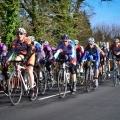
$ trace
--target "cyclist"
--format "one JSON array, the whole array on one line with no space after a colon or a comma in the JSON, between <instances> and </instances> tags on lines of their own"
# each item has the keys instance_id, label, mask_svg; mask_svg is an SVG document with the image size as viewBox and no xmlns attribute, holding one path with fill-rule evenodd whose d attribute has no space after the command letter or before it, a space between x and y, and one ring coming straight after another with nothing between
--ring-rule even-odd
<instances>
[{"instance_id":1,"label":"cyclist","mask_svg":"<svg viewBox=\"0 0 120 120\"><path fill-rule=\"evenodd\" d=\"M7 52L7 46L3 43L1 41L2 41L2 37L0 35L0 53L1 58L0 59L1 59L6 56Z\"/></svg>"},{"instance_id":2,"label":"cyclist","mask_svg":"<svg viewBox=\"0 0 120 120\"><path fill-rule=\"evenodd\" d=\"M80 67L80 73L83 73L83 68L81 67L83 66L79 66L81 61L81 59L84 53L84 47L80 45L78 40L74 40L74 41L76 48L77 62L77 68L79 68ZM77 70L78 70L79 69L77 69Z\"/></svg>"},{"instance_id":3,"label":"cyclist","mask_svg":"<svg viewBox=\"0 0 120 120\"><path fill-rule=\"evenodd\" d=\"M117 62L118 60L118 64L119 68L118 66L119 70L119 74L120 72L120 46L119 39L118 38L114 38L113 40L113 44L110 46L110 50L112 50L112 55L115 55L116 57ZM117 76L120 78L120 75Z\"/></svg>"},{"instance_id":4,"label":"cyclist","mask_svg":"<svg viewBox=\"0 0 120 120\"><path fill-rule=\"evenodd\" d=\"M43 40L39 42L42 44L44 52L45 52L46 58L45 56L46 63L46 67L50 74L50 78L48 79L53 80L54 79L53 70L52 64L53 62L52 61L54 53L55 50L56 52L56 48L52 46L50 46L48 41Z\"/></svg>"},{"instance_id":5,"label":"cyclist","mask_svg":"<svg viewBox=\"0 0 120 120\"><path fill-rule=\"evenodd\" d=\"M37 41L35 41L35 37L33 36L28 36L28 38L30 38L32 42L32 50L35 51L36 55L36 64L40 62L38 61L45 59L45 52L44 52L41 44Z\"/></svg>"},{"instance_id":6,"label":"cyclist","mask_svg":"<svg viewBox=\"0 0 120 120\"><path fill-rule=\"evenodd\" d=\"M100 62L100 55L101 49L100 48L95 42L94 38L90 37L92 38L88 38L87 40L87 44L88 44L85 49L84 54L81 60L82 61L81 64L83 67L83 63L87 58L92 60L92 59L96 62L94 62L95 76L94 75L95 83L95 87L98 87L98 78L99 70L98 70Z\"/></svg>"},{"instance_id":7,"label":"cyclist","mask_svg":"<svg viewBox=\"0 0 120 120\"><path fill-rule=\"evenodd\" d=\"M23 65L24 63L27 67L28 74L30 79L29 78L30 87L30 91L29 96L32 98L34 98L34 81L33 68L35 61L35 54L32 50L31 40L27 37L26 36L27 33L25 29L23 28L18 28L16 32L17 38L13 41L11 45L11 49L8 52L6 58L7 59L5 63L5 65L6 66L6 65L8 62L9 61L10 61L11 56L14 52L18 55L15 58L16 61L20 61L23 60ZM8 77L6 73L7 72L6 67L5 68L4 66L3 74L5 75L6 79L8 79Z\"/></svg>"},{"instance_id":8,"label":"cyclist","mask_svg":"<svg viewBox=\"0 0 120 120\"><path fill-rule=\"evenodd\" d=\"M102 46L101 50L105 53L104 59L103 61L104 63L105 61L108 66L108 77L110 77L110 67L109 54L109 49L108 49L106 44L104 43ZM103 67L104 69L104 65L103 63Z\"/></svg>"},{"instance_id":9,"label":"cyclist","mask_svg":"<svg viewBox=\"0 0 120 120\"><path fill-rule=\"evenodd\" d=\"M75 92L76 90L76 50L74 42L71 40L70 40L69 36L65 34L66 35L62 35L61 38L62 41L58 44L57 50L55 54L54 53L54 57L55 61L59 56L60 59L64 59L65 57L65 59L70 61L71 65L70 67L70 71L72 75L71 78L72 76L73 86L72 84L73 87L72 92Z\"/></svg>"},{"instance_id":10,"label":"cyclist","mask_svg":"<svg viewBox=\"0 0 120 120\"><path fill-rule=\"evenodd\" d=\"M2 42L2 37L0 35L0 60L2 63L2 59L3 61L7 53L7 46L3 43ZM3 89L4 91L3 87L4 89L6 85L6 82L3 80L3 86L0 85L0 90ZM3 78L4 77L1 78L2 80ZM2 65L2 64L1 63L1 65Z\"/></svg>"}]
</instances>

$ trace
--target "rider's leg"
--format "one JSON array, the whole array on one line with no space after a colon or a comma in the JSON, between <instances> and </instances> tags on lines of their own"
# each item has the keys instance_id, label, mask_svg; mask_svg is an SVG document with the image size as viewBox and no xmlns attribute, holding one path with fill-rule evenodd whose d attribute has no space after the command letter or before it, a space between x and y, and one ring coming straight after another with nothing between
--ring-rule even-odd
<instances>
[{"instance_id":1,"label":"rider's leg","mask_svg":"<svg viewBox=\"0 0 120 120\"><path fill-rule=\"evenodd\" d=\"M73 84L72 86L73 88L73 92L77 91L76 90L76 69L75 65L72 64L72 66L70 68L71 75Z\"/></svg>"},{"instance_id":2,"label":"rider's leg","mask_svg":"<svg viewBox=\"0 0 120 120\"><path fill-rule=\"evenodd\" d=\"M95 71L95 84L97 88L98 86L98 81L99 69L99 62L96 62L95 65L95 69L94 67Z\"/></svg>"},{"instance_id":3,"label":"rider's leg","mask_svg":"<svg viewBox=\"0 0 120 120\"><path fill-rule=\"evenodd\" d=\"M33 67L35 63L35 54L34 54L28 59L27 64L27 69L29 77L30 91L29 97L30 95L30 97L34 97L34 80Z\"/></svg>"}]
</instances>

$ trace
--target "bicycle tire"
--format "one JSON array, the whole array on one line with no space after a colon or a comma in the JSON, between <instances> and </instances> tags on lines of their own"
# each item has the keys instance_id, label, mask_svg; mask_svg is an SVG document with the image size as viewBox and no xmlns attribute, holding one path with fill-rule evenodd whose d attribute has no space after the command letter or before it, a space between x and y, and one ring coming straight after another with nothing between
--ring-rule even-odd
<instances>
[{"instance_id":1,"label":"bicycle tire","mask_svg":"<svg viewBox=\"0 0 120 120\"><path fill-rule=\"evenodd\" d=\"M117 64L115 60L114 64L113 75L113 80L114 88L117 84L117 78L118 72L117 69L118 71L117 67L118 69Z\"/></svg>"},{"instance_id":2,"label":"bicycle tire","mask_svg":"<svg viewBox=\"0 0 120 120\"><path fill-rule=\"evenodd\" d=\"M9 80L8 81L8 92L10 100L13 105L18 105L20 103L22 95L22 82L19 72L17 76L17 73L15 71L13 73L12 71L12 75L11 73Z\"/></svg>"},{"instance_id":3,"label":"bicycle tire","mask_svg":"<svg viewBox=\"0 0 120 120\"><path fill-rule=\"evenodd\" d=\"M46 71L47 77L46 75L47 83L47 87L49 90L53 88L54 84L54 80L51 80L50 78L50 74L48 70Z\"/></svg>"},{"instance_id":4,"label":"bicycle tire","mask_svg":"<svg viewBox=\"0 0 120 120\"><path fill-rule=\"evenodd\" d=\"M85 70L85 77L86 87L86 91L89 92L91 91L92 83L90 76L90 68L87 68L86 72Z\"/></svg>"},{"instance_id":5,"label":"bicycle tire","mask_svg":"<svg viewBox=\"0 0 120 120\"><path fill-rule=\"evenodd\" d=\"M29 99L33 100L32 101L36 100L38 95L38 79L37 74L34 70L33 72L34 78L34 97Z\"/></svg>"},{"instance_id":6,"label":"bicycle tire","mask_svg":"<svg viewBox=\"0 0 120 120\"><path fill-rule=\"evenodd\" d=\"M59 95L62 99L63 98L66 96L67 86L67 81L65 77L64 76L64 69L60 69L58 73L58 87Z\"/></svg>"},{"instance_id":7,"label":"bicycle tire","mask_svg":"<svg viewBox=\"0 0 120 120\"><path fill-rule=\"evenodd\" d=\"M42 74L42 78L43 76L42 80L39 80L39 90L42 95L45 94L47 85L47 77L46 79L47 76L45 71L43 70L41 70Z\"/></svg>"}]
</instances>

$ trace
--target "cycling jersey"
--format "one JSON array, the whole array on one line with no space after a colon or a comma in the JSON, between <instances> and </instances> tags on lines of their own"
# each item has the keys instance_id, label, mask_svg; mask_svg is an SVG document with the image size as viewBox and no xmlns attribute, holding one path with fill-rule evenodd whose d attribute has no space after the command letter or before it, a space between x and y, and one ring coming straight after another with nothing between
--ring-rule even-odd
<instances>
[{"instance_id":1,"label":"cycling jersey","mask_svg":"<svg viewBox=\"0 0 120 120\"><path fill-rule=\"evenodd\" d=\"M78 44L77 46L76 44L76 48L77 60L80 60L84 53L84 49L83 46L82 46Z\"/></svg>"},{"instance_id":2,"label":"cycling jersey","mask_svg":"<svg viewBox=\"0 0 120 120\"><path fill-rule=\"evenodd\" d=\"M52 46L48 45L44 45L43 48L44 51L46 55L46 60L51 60L53 57L54 53L56 50L56 48Z\"/></svg>"},{"instance_id":3,"label":"cycling jersey","mask_svg":"<svg viewBox=\"0 0 120 120\"><path fill-rule=\"evenodd\" d=\"M82 62L87 59L88 56L91 55L93 56L93 60L95 60L95 67L94 65L95 69L98 69L100 61L100 51L101 51L100 47L96 44L95 43L93 48L89 48L89 47L88 45L85 49L85 51L81 60L82 60Z\"/></svg>"},{"instance_id":4,"label":"cycling jersey","mask_svg":"<svg viewBox=\"0 0 120 120\"><path fill-rule=\"evenodd\" d=\"M12 47L10 51L8 51L7 58L10 58L8 57L12 58L13 57L9 57L13 54L13 52L17 53L17 55L19 55L23 60L25 56L26 59L30 58L29 59L27 63L27 64L31 63L30 64L34 65L35 59L35 55L33 51L32 52L31 40L29 38L25 37L23 42L21 43L17 40L19 39L15 39L12 43L12 46L10 47Z\"/></svg>"},{"instance_id":5,"label":"cycling jersey","mask_svg":"<svg viewBox=\"0 0 120 120\"><path fill-rule=\"evenodd\" d=\"M4 43L0 43L0 55L5 56L6 56L7 52L7 48L5 44Z\"/></svg>"},{"instance_id":6,"label":"cycling jersey","mask_svg":"<svg viewBox=\"0 0 120 120\"><path fill-rule=\"evenodd\" d=\"M57 50L54 56L54 57L56 60L61 52L61 48L63 50L62 54L64 54L68 56L68 58L72 58L71 61L72 64L76 65L76 50L74 42L71 40L69 40L68 46L64 46L62 41L60 42L57 48Z\"/></svg>"},{"instance_id":7,"label":"cycling jersey","mask_svg":"<svg viewBox=\"0 0 120 120\"><path fill-rule=\"evenodd\" d=\"M33 50L34 50L36 54L37 60L40 59L44 59L45 57L45 53L40 43L36 41L34 41Z\"/></svg>"},{"instance_id":8,"label":"cycling jersey","mask_svg":"<svg viewBox=\"0 0 120 120\"><path fill-rule=\"evenodd\" d=\"M109 49L107 48L102 48L101 50L103 51L105 55L104 55L108 60L109 57L108 52L109 54Z\"/></svg>"},{"instance_id":9,"label":"cycling jersey","mask_svg":"<svg viewBox=\"0 0 120 120\"><path fill-rule=\"evenodd\" d=\"M110 47L110 50L112 50L112 54L117 55L114 53L120 52L120 43L118 43L118 47L116 47L113 43Z\"/></svg>"}]
</instances>

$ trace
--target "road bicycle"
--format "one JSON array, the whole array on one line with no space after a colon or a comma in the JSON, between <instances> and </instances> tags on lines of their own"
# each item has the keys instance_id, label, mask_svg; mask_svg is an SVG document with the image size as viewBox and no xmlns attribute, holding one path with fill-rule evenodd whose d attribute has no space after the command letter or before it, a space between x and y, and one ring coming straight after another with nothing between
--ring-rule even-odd
<instances>
[{"instance_id":1,"label":"road bicycle","mask_svg":"<svg viewBox=\"0 0 120 120\"><path fill-rule=\"evenodd\" d=\"M5 81L5 78L2 74L2 72L4 64L2 57L1 55L0 57L0 72L1 70L0 77L0 91L5 93L6 96L8 96L8 93L6 91L8 84L7 86L7 81ZM9 78L10 75L10 72L7 72Z\"/></svg>"},{"instance_id":2,"label":"road bicycle","mask_svg":"<svg viewBox=\"0 0 120 120\"><path fill-rule=\"evenodd\" d=\"M95 88L95 83L96 81L94 79L94 68L93 70L94 62L96 61L92 60L88 60L87 61L86 60L84 65L85 71L85 79L86 91L88 92L92 91L90 90Z\"/></svg>"},{"instance_id":3,"label":"road bicycle","mask_svg":"<svg viewBox=\"0 0 120 120\"><path fill-rule=\"evenodd\" d=\"M85 81L85 71L83 67L79 67L81 66L78 64L76 66L76 72L77 70L76 74L77 84L84 85ZM82 72L81 70L82 68Z\"/></svg>"},{"instance_id":4,"label":"road bicycle","mask_svg":"<svg viewBox=\"0 0 120 120\"><path fill-rule=\"evenodd\" d=\"M49 89L49 90L52 89L55 83L54 74L54 69L52 69L53 75L53 80L51 80L49 71L47 70L46 65L46 61L43 62L45 63L41 62L40 63L37 67L39 67L37 69L37 73L39 85L39 90L41 94L45 94L46 90ZM49 66L52 67L52 65Z\"/></svg>"},{"instance_id":5,"label":"road bicycle","mask_svg":"<svg viewBox=\"0 0 120 120\"><path fill-rule=\"evenodd\" d=\"M67 87L69 86L71 93L72 91L72 85L73 83L71 79L71 74L69 70L70 66L70 63L65 61L66 60L60 59L58 60L57 60L59 65L58 78L58 87L59 95L62 99L63 98L66 96L67 91Z\"/></svg>"},{"instance_id":6,"label":"road bicycle","mask_svg":"<svg viewBox=\"0 0 120 120\"><path fill-rule=\"evenodd\" d=\"M32 97L29 97L30 88L29 81L29 77L27 72L26 69L28 68L22 65L21 64L22 61L17 61L13 60L15 61L10 61L10 63L14 63L14 67L12 72L11 73L10 77L8 81L8 92L10 100L13 105L18 105L20 102L23 95L25 95L33 101L34 100L36 100L38 93L38 80L37 75L35 71L33 71L34 79L34 95L33 99ZM25 72L26 72L26 74L22 73Z\"/></svg>"},{"instance_id":7,"label":"road bicycle","mask_svg":"<svg viewBox=\"0 0 120 120\"><path fill-rule=\"evenodd\" d=\"M104 65L103 69L101 65L99 68L99 73L98 80L103 82L103 80L104 82L107 77L108 79L108 72L109 74L108 69L108 65L105 61L104 64Z\"/></svg>"},{"instance_id":8,"label":"road bicycle","mask_svg":"<svg viewBox=\"0 0 120 120\"><path fill-rule=\"evenodd\" d=\"M113 82L114 86L119 85L120 83L119 72L118 61L116 60L116 56L114 54L113 59L113 65L114 63L113 72Z\"/></svg>"}]
</instances>

